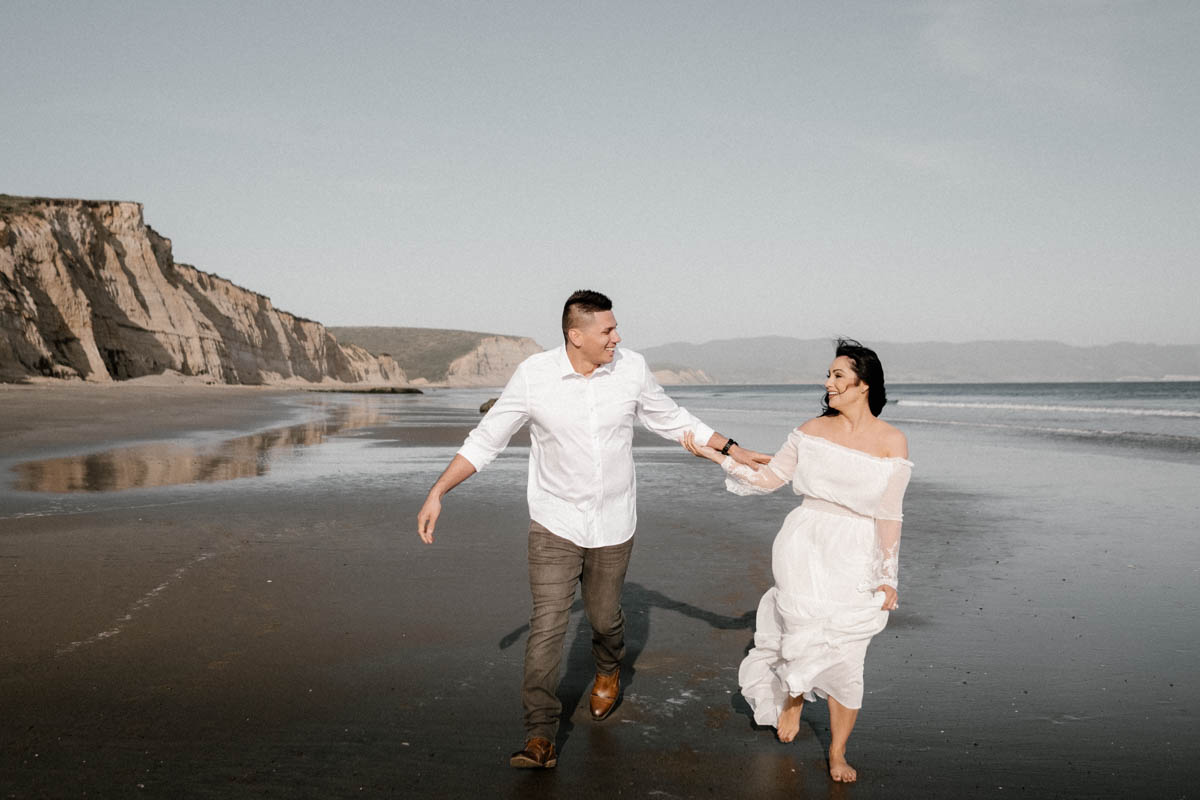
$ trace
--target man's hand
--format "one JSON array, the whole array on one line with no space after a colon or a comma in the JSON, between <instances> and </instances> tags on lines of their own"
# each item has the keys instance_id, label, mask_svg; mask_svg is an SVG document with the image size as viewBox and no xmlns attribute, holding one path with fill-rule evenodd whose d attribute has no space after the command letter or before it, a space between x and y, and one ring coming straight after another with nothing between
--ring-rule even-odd
<instances>
[{"instance_id":1,"label":"man's hand","mask_svg":"<svg viewBox=\"0 0 1200 800\"><path fill-rule=\"evenodd\" d=\"M891 611L898 609L898 594L897 590L889 585L884 584L877 587L875 591L885 593L885 599L880 610Z\"/></svg>"},{"instance_id":2,"label":"man's hand","mask_svg":"<svg viewBox=\"0 0 1200 800\"><path fill-rule=\"evenodd\" d=\"M441 511L441 498L431 491L418 514L418 534L424 543L429 544L433 543L433 534L436 523Z\"/></svg>"},{"instance_id":3,"label":"man's hand","mask_svg":"<svg viewBox=\"0 0 1200 800\"><path fill-rule=\"evenodd\" d=\"M424 543L429 544L433 542L433 532L442 507L441 499L444 494L475 473L476 469L469 461L460 454L456 454L429 492L418 514L418 534Z\"/></svg>"}]
</instances>

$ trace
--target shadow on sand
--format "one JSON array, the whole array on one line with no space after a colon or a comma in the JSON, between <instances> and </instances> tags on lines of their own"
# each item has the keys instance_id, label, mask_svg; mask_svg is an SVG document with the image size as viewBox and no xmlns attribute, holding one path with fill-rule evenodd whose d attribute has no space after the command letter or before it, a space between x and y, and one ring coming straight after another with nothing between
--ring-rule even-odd
<instances>
[{"instance_id":1,"label":"shadow on sand","mask_svg":"<svg viewBox=\"0 0 1200 800\"><path fill-rule=\"evenodd\" d=\"M739 616L722 615L672 598L634 582L626 582L622 595L622 606L625 618L626 653L621 670L622 697L636 679L636 661L650 639L650 609L655 608L677 612L686 617L703 621L711 627L719 630L752 629L756 611L750 610ZM566 664L558 689L562 710L556 746L561 751L574 726L571 720L575 710L590 686L595 670L591 652L591 626L582 611L582 599L577 598L569 612L577 618L575 634L566 657ZM530 629L526 623L507 634L499 641L499 649L507 649L519 641ZM739 705L735 709L750 717L750 709L738 694Z\"/></svg>"}]
</instances>

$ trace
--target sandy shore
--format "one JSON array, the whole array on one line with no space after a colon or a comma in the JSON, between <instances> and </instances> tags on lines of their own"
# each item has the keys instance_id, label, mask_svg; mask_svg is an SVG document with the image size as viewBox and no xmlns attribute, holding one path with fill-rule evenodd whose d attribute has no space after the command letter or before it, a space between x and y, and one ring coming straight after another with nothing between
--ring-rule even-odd
<instances>
[{"instance_id":1,"label":"sandy shore","mask_svg":"<svg viewBox=\"0 0 1200 800\"><path fill-rule=\"evenodd\" d=\"M936 502L946 523L908 551L913 589L868 656L867 701L850 753L862 779L853 789L831 785L824 772L829 720L823 705L807 710L800 737L787 747L753 725L736 690L736 667L751 638L752 610L769 582L770 539L794 499L780 495L749 506L716 490L706 466L673 452L638 457L642 498L679 495L680 501L644 505L624 603L629 623L625 697L609 721L590 723L584 697L590 677L587 624L576 614L560 693L571 714L560 733L560 766L549 773L511 770L506 757L522 743L519 687L528 601L523 545L528 512L511 482L525 467L517 455L450 495L434 546L421 546L412 523L424 492L473 421L469 413L431 418L421 429L396 425L388 404L421 400L346 399L354 423L268 453L273 461L253 478L87 494L0 493L0 706L3 710L0 791L6 797L146 796L227 797L806 797L1121 796L1134 784L1158 796L1173 796L1196 769L1154 749L1115 751L1112 730L1087 730L1059 739L1048 722L1045 741L1005 722L1013 693L1047 694L1045 671L1021 673L1020 657L987 642L1056 622L1026 619L1001 635L961 609L979 580L961 538L985 523L971 497L914 492L912 514ZM254 431L295 414L298 393L217 387L3 387L0 456L10 460L208 430Z\"/></svg>"}]
</instances>

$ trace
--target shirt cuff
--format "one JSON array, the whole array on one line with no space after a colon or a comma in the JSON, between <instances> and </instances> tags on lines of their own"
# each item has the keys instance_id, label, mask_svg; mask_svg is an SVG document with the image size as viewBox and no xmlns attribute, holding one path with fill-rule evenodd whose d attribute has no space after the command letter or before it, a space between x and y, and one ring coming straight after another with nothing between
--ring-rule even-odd
<instances>
[{"instance_id":1,"label":"shirt cuff","mask_svg":"<svg viewBox=\"0 0 1200 800\"><path fill-rule=\"evenodd\" d=\"M458 450L458 455L460 455L472 464L478 472L491 463L495 456L489 453L483 448L469 440Z\"/></svg>"},{"instance_id":2,"label":"shirt cuff","mask_svg":"<svg viewBox=\"0 0 1200 800\"><path fill-rule=\"evenodd\" d=\"M696 443L702 445L707 445L709 441L715 432L714 430L702 422L698 422L692 428L695 438Z\"/></svg>"}]
</instances>

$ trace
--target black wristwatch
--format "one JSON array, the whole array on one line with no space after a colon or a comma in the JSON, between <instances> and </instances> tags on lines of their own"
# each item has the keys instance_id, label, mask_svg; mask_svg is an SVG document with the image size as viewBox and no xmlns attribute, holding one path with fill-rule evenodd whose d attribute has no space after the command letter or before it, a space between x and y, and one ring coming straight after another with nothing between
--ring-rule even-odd
<instances>
[{"instance_id":1,"label":"black wristwatch","mask_svg":"<svg viewBox=\"0 0 1200 800\"><path fill-rule=\"evenodd\" d=\"M728 455L731 448L739 443L731 438L729 438L724 446L719 451L721 455Z\"/></svg>"}]
</instances>

